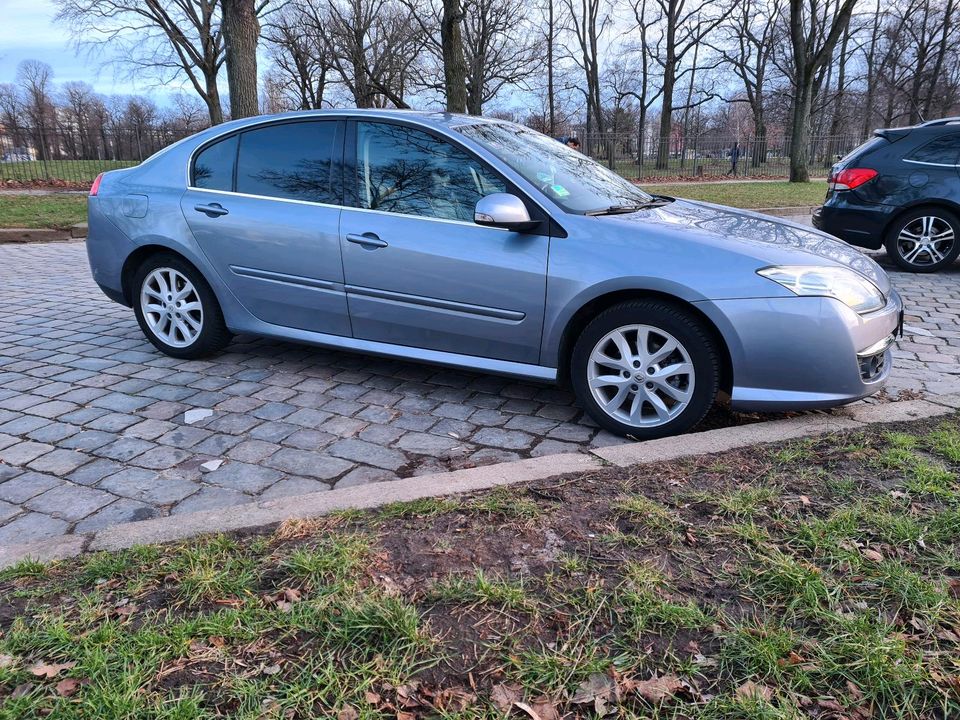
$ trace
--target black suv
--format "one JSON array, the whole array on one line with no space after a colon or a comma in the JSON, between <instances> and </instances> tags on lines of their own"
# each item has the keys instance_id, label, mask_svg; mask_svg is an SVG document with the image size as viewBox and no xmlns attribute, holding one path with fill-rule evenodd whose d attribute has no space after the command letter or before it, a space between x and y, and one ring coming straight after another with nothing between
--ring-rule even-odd
<instances>
[{"instance_id":1,"label":"black suv","mask_svg":"<svg viewBox=\"0 0 960 720\"><path fill-rule=\"evenodd\" d=\"M840 160L832 169L828 181L828 191L823 205L813 213L813 225L854 245L872 249L886 248L887 252L900 267L913 272L933 272L951 264L960 252L960 118L948 118L903 128L876 130L872 138Z\"/></svg>"}]
</instances>

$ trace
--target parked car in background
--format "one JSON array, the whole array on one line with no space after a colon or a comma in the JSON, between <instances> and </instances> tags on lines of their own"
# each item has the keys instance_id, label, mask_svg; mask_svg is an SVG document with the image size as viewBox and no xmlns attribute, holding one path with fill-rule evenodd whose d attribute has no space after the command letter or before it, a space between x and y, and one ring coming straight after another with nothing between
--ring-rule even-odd
<instances>
[{"instance_id":1,"label":"parked car in background","mask_svg":"<svg viewBox=\"0 0 960 720\"><path fill-rule=\"evenodd\" d=\"M90 192L87 248L94 279L109 297L133 308L145 336L161 351L176 358L196 358L218 351L240 332L551 382L569 382L587 413L609 431L643 439L685 431L702 419L722 390L736 409L777 411L835 406L878 392L890 372L890 345L902 321L902 304L883 270L869 258L826 234L757 214L650 194L562 143L516 124L476 117L406 111L306 111L218 125L164 150L137 167L99 175Z\"/></svg>"},{"instance_id":2,"label":"parked car in background","mask_svg":"<svg viewBox=\"0 0 960 720\"><path fill-rule=\"evenodd\" d=\"M873 249L885 248L897 265L911 272L933 272L951 265L960 254L960 118L946 118L903 128L877 130L872 138L840 160L830 171L826 200L813 216L814 226L857 246Z\"/></svg>"}]
</instances>

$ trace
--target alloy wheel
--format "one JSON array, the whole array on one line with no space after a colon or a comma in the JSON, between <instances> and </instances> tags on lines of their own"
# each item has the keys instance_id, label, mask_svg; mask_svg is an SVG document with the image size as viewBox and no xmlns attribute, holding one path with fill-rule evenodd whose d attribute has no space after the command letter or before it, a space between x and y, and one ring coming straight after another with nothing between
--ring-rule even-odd
<instances>
[{"instance_id":1,"label":"alloy wheel","mask_svg":"<svg viewBox=\"0 0 960 720\"><path fill-rule=\"evenodd\" d=\"M692 400L695 383L695 370L689 353L674 336L658 328L646 325L628 325L617 328L602 337L591 352L587 366L587 381L592 396L602 410L616 420L633 427L644 428L656 427L671 421L682 413Z\"/></svg>"},{"instance_id":2,"label":"alloy wheel","mask_svg":"<svg viewBox=\"0 0 960 720\"><path fill-rule=\"evenodd\" d=\"M942 218L935 216L922 216L908 222L900 231L896 241L898 253L905 262L918 267L924 267L933 265L945 259L952 249L955 242L955 233L950 224Z\"/></svg>"},{"instance_id":3,"label":"alloy wheel","mask_svg":"<svg viewBox=\"0 0 960 720\"><path fill-rule=\"evenodd\" d=\"M193 344L200 334L203 327L203 307L196 289L189 279L177 270L167 267L153 269L146 277L142 285L140 300L142 313L148 327L153 334L164 343L177 348L186 348Z\"/></svg>"}]
</instances>

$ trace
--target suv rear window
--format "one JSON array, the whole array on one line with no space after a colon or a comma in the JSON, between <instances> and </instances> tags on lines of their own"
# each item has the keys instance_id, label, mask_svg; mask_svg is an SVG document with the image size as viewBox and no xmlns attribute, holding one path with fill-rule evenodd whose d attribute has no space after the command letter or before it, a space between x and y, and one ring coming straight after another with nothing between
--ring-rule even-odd
<instances>
[{"instance_id":1,"label":"suv rear window","mask_svg":"<svg viewBox=\"0 0 960 720\"><path fill-rule=\"evenodd\" d=\"M941 136L910 152L904 159L916 163L951 166L957 165L960 160L960 133Z\"/></svg>"},{"instance_id":2,"label":"suv rear window","mask_svg":"<svg viewBox=\"0 0 960 720\"><path fill-rule=\"evenodd\" d=\"M887 139L875 135L845 155L838 161L838 165L844 165L856 157L862 156L870 152L879 147L888 143Z\"/></svg>"}]
</instances>

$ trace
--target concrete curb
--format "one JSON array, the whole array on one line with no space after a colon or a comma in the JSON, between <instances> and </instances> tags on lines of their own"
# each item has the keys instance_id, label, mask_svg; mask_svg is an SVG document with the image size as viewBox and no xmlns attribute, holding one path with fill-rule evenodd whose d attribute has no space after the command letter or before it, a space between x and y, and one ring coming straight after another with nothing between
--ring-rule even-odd
<instances>
[{"instance_id":1,"label":"concrete curb","mask_svg":"<svg viewBox=\"0 0 960 720\"><path fill-rule=\"evenodd\" d=\"M0 244L17 244L32 243L57 242L71 239L72 235L70 230L40 229L16 228L5 228L0 230Z\"/></svg>"},{"instance_id":2,"label":"concrete curb","mask_svg":"<svg viewBox=\"0 0 960 720\"><path fill-rule=\"evenodd\" d=\"M589 454L560 454L303 495L117 525L91 533L65 536L49 540L0 548L0 569L29 558L44 562L74 557L86 551L116 550L137 545L175 541L202 534L258 528L292 518L311 518L346 509L364 509L425 498L472 492L498 486L544 479L569 473L601 469L604 462L623 467L636 464L670 460L805 437L812 437L836 431L864 428L872 424L918 420L952 413L960 407L959 395L938 396L935 400L918 400L860 406L836 415L821 414L689 434L681 436L595 449Z\"/></svg>"}]
</instances>

